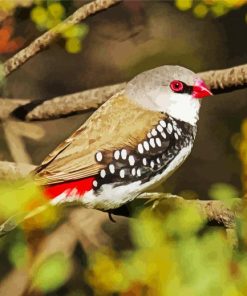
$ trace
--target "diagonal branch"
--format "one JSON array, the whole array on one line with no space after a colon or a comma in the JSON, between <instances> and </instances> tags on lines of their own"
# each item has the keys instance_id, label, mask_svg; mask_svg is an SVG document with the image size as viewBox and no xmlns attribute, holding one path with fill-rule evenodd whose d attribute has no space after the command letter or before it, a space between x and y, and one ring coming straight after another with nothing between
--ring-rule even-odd
<instances>
[{"instance_id":1,"label":"diagonal branch","mask_svg":"<svg viewBox=\"0 0 247 296\"><path fill-rule=\"evenodd\" d=\"M96 0L81 7L77 10L70 16L62 22L36 39L28 46L20 51L15 55L6 61L3 66L5 75L6 76L13 72L32 57L44 49L59 37L61 31L68 25L72 25L77 24L91 15L99 11L106 9L111 6L122 0Z\"/></svg>"}]
</instances>

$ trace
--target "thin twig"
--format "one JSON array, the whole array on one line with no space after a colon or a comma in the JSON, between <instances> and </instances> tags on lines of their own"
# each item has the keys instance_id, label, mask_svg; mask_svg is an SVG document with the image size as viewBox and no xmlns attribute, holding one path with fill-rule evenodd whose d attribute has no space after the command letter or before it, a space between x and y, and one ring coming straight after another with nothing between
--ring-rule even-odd
<instances>
[{"instance_id":1,"label":"thin twig","mask_svg":"<svg viewBox=\"0 0 247 296\"><path fill-rule=\"evenodd\" d=\"M99 11L106 9L120 1L121 0L96 0L81 7L77 10L70 16L62 22L36 39L28 46L20 51L15 55L9 59L3 64L5 76L9 75L11 73L22 65L32 57L42 50L44 49L60 36L61 31L67 26L73 25L77 24L91 15Z\"/></svg>"}]
</instances>

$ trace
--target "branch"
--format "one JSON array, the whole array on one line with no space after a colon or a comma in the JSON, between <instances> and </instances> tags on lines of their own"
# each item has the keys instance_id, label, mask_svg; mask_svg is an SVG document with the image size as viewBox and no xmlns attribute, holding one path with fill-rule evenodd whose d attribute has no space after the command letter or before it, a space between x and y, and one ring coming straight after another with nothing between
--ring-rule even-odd
<instances>
[{"instance_id":1,"label":"branch","mask_svg":"<svg viewBox=\"0 0 247 296\"><path fill-rule=\"evenodd\" d=\"M236 212L238 211L242 201L241 199L237 199L234 201L234 205L233 209L229 209L223 201L215 200L186 200L179 196L169 194L165 193L144 193L139 196L137 200L143 200L144 207L151 206L157 208L157 202L159 207L162 207L162 205L173 204L173 202L177 203L181 205L195 205L199 210L202 216L208 220L209 222L213 221L219 224L224 225L225 228L234 228L235 222ZM0 179L17 179L18 177L22 177L26 175L35 168L35 166L24 164L17 165L13 163L1 161L0 164ZM114 215L127 216L131 216L130 212L124 208L121 212L121 208L111 211Z\"/></svg>"},{"instance_id":2,"label":"branch","mask_svg":"<svg viewBox=\"0 0 247 296\"><path fill-rule=\"evenodd\" d=\"M114 85L101 87L72 94L63 96L56 97L45 101L34 101L22 106L17 107L12 114L17 118L24 120L30 121L35 120L44 120L64 117L72 114L81 113L87 111L96 109L115 93L123 89L126 83L121 83ZM3 117L0 111L0 119L6 118L6 110L3 115ZM1 103L6 104L6 101L0 99L0 110L1 110ZM11 100L12 102L12 108L15 103L15 100ZM10 107L11 112L14 110ZM19 103L17 100L16 105Z\"/></svg>"},{"instance_id":3,"label":"branch","mask_svg":"<svg viewBox=\"0 0 247 296\"><path fill-rule=\"evenodd\" d=\"M2 119L2 121L8 118L13 111L17 108L23 105L30 103L30 100L14 99L0 98L0 122Z\"/></svg>"},{"instance_id":4,"label":"branch","mask_svg":"<svg viewBox=\"0 0 247 296\"><path fill-rule=\"evenodd\" d=\"M4 161L0 161L0 180L15 180L19 178L27 176L35 167L34 165L26 164L18 164L11 162Z\"/></svg>"},{"instance_id":5,"label":"branch","mask_svg":"<svg viewBox=\"0 0 247 296\"><path fill-rule=\"evenodd\" d=\"M202 216L209 222L215 222L220 225L222 225L226 228L235 228L235 223L236 213L239 209L242 202L242 199L235 199L232 208L228 207L224 201L216 200L187 200L179 196L169 194L165 193L144 193L137 197L148 201L146 201L145 205L150 205L154 208L161 207L164 205L171 205L174 203L181 206L192 205L197 207Z\"/></svg>"},{"instance_id":6,"label":"branch","mask_svg":"<svg viewBox=\"0 0 247 296\"><path fill-rule=\"evenodd\" d=\"M106 86L80 92L68 95L56 97L48 100L32 101L25 105L19 100L8 100L0 99L0 120L6 119L12 112L14 116L20 119L29 121L36 120L44 120L65 117L74 114L96 109L114 94L124 89L126 84L124 81L123 83ZM202 78L211 89L214 94L218 94L240 89L247 87L247 65L243 65L223 70L217 70L199 73L198 75ZM14 106L18 107L15 110ZM7 102L11 105L9 107Z\"/></svg>"},{"instance_id":7,"label":"branch","mask_svg":"<svg viewBox=\"0 0 247 296\"><path fill-rule=\"evenodd\" d=\"M210 88L214 94L224 93L240 89L246 88L247 86L247 64L243 64L245 65L236 66L231 68L220 70L216 70L199 73L199 75L206 83Z\"/></svg>"},{"instance_id":8,"label":"branch","mask_svg":"<svg viewBox=\"0 0 247 296\"><path fill-rule=\"evenodd\" d=\"M44 136L44 131L42 127L37 126L37 125L19 121L11 120L7 119L9 120L4 121L3 124L3 129L7 145L13 160L17 163L27 163L31 164L32 162L31 158L28 153L25 144L22 137L26 137L30 139L39 140Z\"/></svg>"},{"instance_id":9,"label":"branch","mask_svg":"<svg viewBox=\"0 0 247 296\"><path fill-rule=\"evenodd\" d=\"M61 31L67 26L73 25L77 24L91 15L99 11L106 9L120 1L121 0L96 0L83 6L77 10L70 16L62 22L36 39L28 46L6 61L3 65L5 76L10 74L22 65L32 57L44 49L59 37Z\"/></svg>"},{"instance_id":10,"label":"branch","mask_svg":"<svg viewBox=\"0 0 247 296\"><path fill-rule=\"evenodd\" d=\"M235 226L236 211L237 213L241 207L242 199L235 199L232 208L227 207L223 201L217 200L187 200L182 197L170 194L164 193L158 193L153 192L149 193L144 193L140 195L136 201L141 200L143 201L143 208L149 207L162 209L162 206L172 205L172 204L176 203L183 206L188 205L192 205L196 206L201 214L208 222L212 222L212 221L224 226L227 229L233 229ZM0 161L0 179L4 179L6 180L13 179L17 179L25 176L29 174L35 167L35 166L27 164L17 164L9 162L4 161ZM128 207L126 212L126 205L125 207L111 211L114 215L131 217L131 214ZM71 217L71 218L73 222L72 215ZM132 204L130 202L130 207Z\"/></svg>"}]
</instances>

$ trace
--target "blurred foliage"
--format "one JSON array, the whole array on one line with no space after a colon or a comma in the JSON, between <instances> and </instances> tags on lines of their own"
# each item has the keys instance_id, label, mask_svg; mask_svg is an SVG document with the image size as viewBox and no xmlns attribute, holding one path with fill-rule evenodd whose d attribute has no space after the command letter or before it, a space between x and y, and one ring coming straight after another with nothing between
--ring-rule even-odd
<instances>
[{"instance_id":1,"label":"blurred foliage","mask_svg":"<svg viewBox=\"0 0 247 296\"><path fill-rule=\"evenodd\" d=\"M133 220L131 224L131 235L134 246L133 250L123 252L119 255L111 249L105 249L92 253L89 262L89 267L86 273L85 277L94 290L96 295L112 295L116 293L120 295L154 295L158 296L173 295L204 295L243 296L247 294L247 208L245 202L242 209L237 218L236 236L239 246L234 250L224 229L219 227L207 227L206 223L195 208L189 207L178 208L167 214L146 209L138 218ZM216 183L209 190L209 196L214 199L225 201L228 206L232 206L232 201L240 195L237 189L230 184ZM243 187L247 187L247 120L242 123L242 135L239 147L240 156L243 166Z\"/></svg>"},{"instance_id":2,"label":"blurred foliage","mask_svg":"<svg viewBox=\"0 0 247 296\"><path fill-rule=\"evenodd\" d=\"M191 207L183 207L171 212L166 216L147 210L141 214L139 218L132 222L131 232L135 250L124 252L120 255L109 249L99 251L91 255L89 263L89 268L85 276L97 295L111 295L115 293L122 295L216 295L246 295L247 291L246 279L247 273L247 258L246 250L233 250L227 239L223 229L218 228L205 231L205 222L195 209ZM246 240L246 224L240 220L239 225L244 228L242 234Z\"/></svg>"},{"instance_id":3,"label":"blurred foliage","mask_svg":"<svg viewBox=\"0 0 247 296\"><path fill-rule=\"evenodd\" d=\"M51 29L62 22L69 14L77 8L74 1L54 0L0 0L0 21L4 21L0 30L0 53L10 53L15 51L21 47L23 43L23 39L19 37L10 39L14 30L14 23L13 19L15 10L19 7L30 8L30 17L38 29L42 31ZM182 11L192 10L194 16L198 18L203 18L210 14L216 17L224 15L230 11L238 8L246 4L247 0L174 0L176 7ZM59 28L62 37L65 41L65 48L67 52L74 54L80 52L82 48L82 42L88 33L89 27L84 23L78 24L68 27ZM11 25L5 18L12 16L11 21ZM244 20L247 22L247 15Z\"/></svg>"},{"instance_id":4,"label":"blurred foliage","mask_svg":"<svg viewBox=\"0 0 247 296\"><path fill-rule=\"evenodd\" d=\"M32 270L32 281L35 288L44 292L49 292L55 290L63 284L68 279L70 272L71 268L70 261L61 253L56 253L47 258Z\"/></svg>"},{"instance_id":5,"label":"blurred foliage","mask_svg":"<svg viewBox=\"0 0 247 296\"><path fill-rule=\"evenodd\" d=\"M30 181L22 180L13 185L5 182L0 185L0 220L6 220L11 218L18 223L19 220L22 221L22 219L28 215L29 219L24 222L24 227L27 229L48 227L52 223L56 223L59 217L58 213L58 209L48 204L47 201L42 192L34 183Z\"/></svg>"},{"instance_id":6,"label":"blurred foliage","mask_svg":"<svg viewBox=\"0 0 247 296\"><path fill-rule=\"evenodd\" d=\"M214 183L209 189L209 194L208 192L209 197L216 200L220 200L224 201L226 205L231 206L231 205L235 198L240 198L238 190L233 186L234 185L223 183Z\"/></svg>"},{"instance_id":7,"label":"blurred foliage","mask_svg":"<svg viewBox=\"0 0 247 296\"><path fill-rule=\"evenodd\" d=\"M242 182L244 195L246 195L247 191L247 119L245 119L242 124L242 131L241 135L242 135L239 146L239 153L242 165Z\"/></svg>"},{"instance_id":8,"label":"blurred foliage","mask_svg":"<svg viewBox=\"0 0 247 296\"><path fill-rule=\"evenodd\" d=\"M219 17L224 15L231 11L231 10L239 8L244 5L247 4L247 0L199 0L201 1L195 0L175 0L175 4L178 9L182 11L192 10L193 14L198 18L203 18L209 14L210 14L215 17Z\"/></svg>"},{"instance_id":9,"label":"blurred foliage","mask_svg":"<svg viewBox=\"0 0 247 296\"><path fill-rule=\"evenodd\" d=\"M0 239L0 251L3 252L7 250L7 256L10 263L17 268L27 267L30 261L31 255L31 246L27 243L26 238L33 231L45 229L57 223L60 215L57 207L51 206L47 201L40 189L32 181L22 180L15 183L4 183L0 184L0 221L11 221L11 225L15 224L20 226L24 232L18 231L10 235L11 242L8 249L5 244L9 242L7 236L7 241L3 238ZM39 261L31 268L30 275L32 279L33 286L37 289L44 292L53 291L62 285L67 279L70 273L71 267L70 261L66 258L64 254L56 253Z\"/></svg>"},{"instance_id":10,"label":"blurred foliage","mask_svg":"<svg viewBox=\"0 0 247 296\"><path fill-rule=\"evenodd\" d=\"M21 47L24 41L23 38L19 37L12 38L13 32L13 28L14 20L11 18L9 18L4 21L3 21L2 25L0 29L0 41L1 39L0 46L0 54L2 54L14 52ZM0 78L1 80L1 76Z\"/></svg>"},{"instance_id":11,"label":"blurred foliage","mask_svg":"<svg viewBox=\"0 0 247 296\"><path fill-rule=\"evenodd\" d=\"M35 1L33 0L1 0L0 3L0 21L5 19L7 17L13 15L17 7L29 7Z\"/></svg>"},{"instance_id":12,"label":"blurred foliage","mask_svg":"<svg viewBox=\"0 0 247 296\"><path fill-rule=\"evenodd\" d=\"M32 8L30 16L32 20L36 25L38 29L43 30L48 30L54 27L63 21L67 15L66 7L65 4L69 4L62 1L54 1L48 0L50 1L36 1L37 5ZM65 40L65 46L66 50L70 53L76 53L80 52L81 48L81 41L84 39L88 32L88 25L81 23L83 24L69 25L63 26L58 29L61 35ZM73 5L73 1L70 1L69 5Z\"/></svg>"},{"instance_id":13,"label":"blurred foliage","mask_svg":"<svg viewBox=\"0 0 247 296\"><path fill-rule=\"evenodd\" d=\"M2 26L0 29L0 53L8 53L16 51L23 44L23 40L19 37L12 39L10 39L14 29L14 25L13 18L7 18L13 14L18 7L30 7L30 18L35 24L38 30L43 31L51 29L62 22L68 15L68 10L72 8L75 9L73 1L44 0L6 0L0 0L0 21L3 20ZM65 49L70 53L77 53L81 51L82 45L82 41L86 36L88 32L88 27L85 23L80 24L63 26L59 27L59 32L65 41Z\"/></svg>"}]
</instances>

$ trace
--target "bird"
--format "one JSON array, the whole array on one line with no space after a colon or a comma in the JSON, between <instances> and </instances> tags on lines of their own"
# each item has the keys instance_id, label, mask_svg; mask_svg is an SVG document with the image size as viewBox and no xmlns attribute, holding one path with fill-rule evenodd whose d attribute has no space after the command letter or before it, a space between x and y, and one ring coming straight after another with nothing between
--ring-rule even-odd
<instances>
[{"instance_id":1,"label":"bird","mask_svg":"<svg viewBox=\"0 0 247 296\"><path fill-rule=\"evenodd\" d=\"M197 131L197 123L199 119L199 112L202 99L213 94L202 79L189 69L180 66L170 65L164 65L141 73L128 82L123 90L115 94L93 113L85 123L46 157L33 173L34 181L41 186L50 203L56 205L76 202L87 208L109 211L119 208L127 203L137 199L140 194L166 180L185 160L191 152Z\"/></svg>"}]
</instances>

